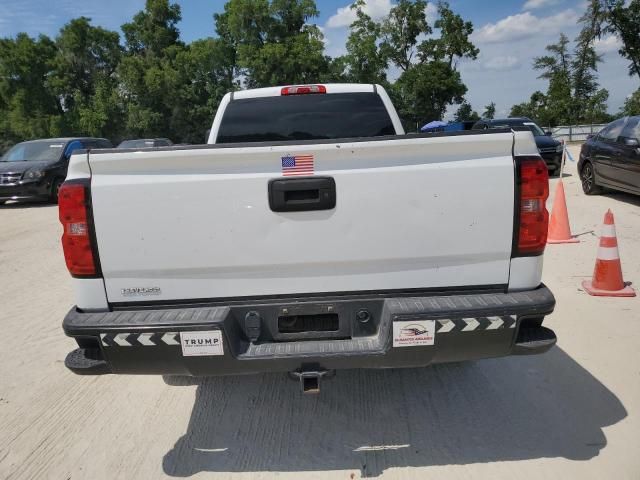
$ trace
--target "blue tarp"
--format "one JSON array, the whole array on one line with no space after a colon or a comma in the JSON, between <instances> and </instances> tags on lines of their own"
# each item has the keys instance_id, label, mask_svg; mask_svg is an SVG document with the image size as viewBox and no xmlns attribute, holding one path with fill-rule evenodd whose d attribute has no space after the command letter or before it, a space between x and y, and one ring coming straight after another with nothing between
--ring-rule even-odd
<instances>
[{"instance_id":1,"label":"blue tarp","mask_svg":"<svg viewBox=\"0 0 640 480\"><path fill-rule=\"evenodd\" d=\"M438 131L442 131L443 127L444 127L448 124L447 123L442 121L433 121L424 125L420 130L421 132Z\"/></svg>"}]
</instances>

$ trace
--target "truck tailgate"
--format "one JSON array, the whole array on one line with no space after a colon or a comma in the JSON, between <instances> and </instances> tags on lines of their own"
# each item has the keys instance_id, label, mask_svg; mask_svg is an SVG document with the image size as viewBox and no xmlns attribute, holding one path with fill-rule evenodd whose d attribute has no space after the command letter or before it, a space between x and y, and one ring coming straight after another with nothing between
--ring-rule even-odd
<instances>
[{"instance_id":1,"label":"truck tailgate","mask_svg":"<svg viewBox=\"0 0 640 480\"><path fill-rule=\"evenodd\" d=\"M100 262L109 302L205 299L306 293L438 288L508 284L512 238L514 198L513 134L500 132L474 135L401 137L364 141L242 146L227 145L159 150L91 152L89 156L93 210ZM335 179L336 207L328 210L274 213L269 204L268 181L282 177L282 157L312 155L315 175Z\"/></svg>"}]
</instances>

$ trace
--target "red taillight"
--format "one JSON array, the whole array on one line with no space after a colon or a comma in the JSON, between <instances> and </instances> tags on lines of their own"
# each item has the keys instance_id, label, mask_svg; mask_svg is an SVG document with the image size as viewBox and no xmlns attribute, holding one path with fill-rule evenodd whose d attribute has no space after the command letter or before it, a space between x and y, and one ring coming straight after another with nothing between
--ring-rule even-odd
<instances>
[{"instance_id":1,"label":"red taillight","mask_svg":"<svg viewBox=\"0 0 640 480\"><path fill-rule=\"evenodd\" d=\"M295 86L283 87L281 90L281 95L291 95L314 94L326 94L326 87L323 85L301 85L299 86Z\"/></svg>"},{"instance_id":2,"label":"red taillight","mask_svg":"<svg viewBox=\"0 0 640 480\"><path fill-rule=\"evenodd\" d=\"M548 171L545 163L540 157L532 156L530 157L516 157L516 166L518 190L519 196L516 203L516 223L514 231L514 249L513 256L529 256L542 254L546 245L548 228L548 212L545 207L549 192Z\"/></svg>"},{"instance_id":3,"label":"red taillight","mask_svg":"<svg viewBox=\"0 0 640 480\"><path fill-rule=\"evenodd\" d=\"M92 246L89 218L88 201L88 184L81 182L77 183L67 182L62 185L59 191L59 218L63 228L62 243L66 264L69 271L73 276L94 276L98 274Z\"/></svg>"}]
</instances>

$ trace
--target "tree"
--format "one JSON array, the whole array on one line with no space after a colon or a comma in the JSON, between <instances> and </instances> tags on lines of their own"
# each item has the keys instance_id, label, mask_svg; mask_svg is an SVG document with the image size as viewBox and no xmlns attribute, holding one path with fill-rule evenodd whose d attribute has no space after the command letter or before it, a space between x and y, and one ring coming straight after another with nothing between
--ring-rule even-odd
<instances>
[{"instance_id":1,"label":"tree","mask_svg":"<svg viewBox=\"0 0 640 480\"><path fill-rule=\"evenodd\" d=\"M399 0L397 4L391 8L389 14L382 24L381 31L383 39L381 46L383 52L395 65L403 71L407 71L411 66L416 53L416 47L419 35L428 35L433 32L426 19L425 10L427 2L423 0Z\"/></svg>"},{"instance_id":2,"label":"tree","mask_svg":"<svg viewBox=\"0 0 640 480\"><path fill-rule=\"evenodd\" d=\"M434 27L440 30L440 38L424 40L418 48L420 57L423 61L428 59L443 60L447 62L450 68L456 69L456 64L458 59L467 58L475 60L480 50L469 40L469 36L473 33L473 25L470 21L465 22L460 15L454 13L450 8L448 2L440 1L437 6L439 18L434 22Z\"/></svg>"},{"instance_id":3,"label":"tree","mask_svg":"<svg viewBox=\"0 0 640 480\"><path fill-rule=\"evenodd\" d=\"M603 121L608 117L606 111L606 103L609 94L607 90L599 88L597 81L597 63L601 61L600 57L596 54L593 44L597 35L598 27L586 17L580 21L586 22L577 39L574 51L570 53L569 49L570 41L564 34L560 35L559 41L546 47L549 55L534 58L534 68L542 72L539 77L549 80L548 89L543 102L544 110L540 109L541 101L534 106L538 116L537 120L542 123L542 117L548 125L567 124L586 122L590 123Z\"/></svg>"},{"instance_id":4,"label":"tree","mask_svg":"<svg viewBox=\"0 0 640 480\"><path fill-rule=\"evenodd\" d=\"M119 42L119 34L115 32L92 26L89 18L81 17L72 20L63 27L56 39L57 52L52 64L53 68L50 77L50 84L64 111L64 120L65 130L68 134L114 137L121 131L123 111L116 92L118 84L115 74L122 52Z\"/></svg>"},{"instance_id":5,"label":"tree","mask_svg":"<svg viewBox=\"0 0 640 480\"><path fill-rule=\"evenodd\" d=\"M619 51L619 54L630 61L629 68L629 75L636 75L640 78L640 0L633 0L626 2L623 0L618 0L609 3L608 15L604 18L608 23L606 31L617 35L622 41L622 46Z\"/></svg>"},{"instance_id":6,"label":"tree","mask_svg":"<svg viewBox=\"0 0 640 480\"><path fill-rule=\"evenodd\" d=\"M36 40L24 33L20 33L14 39L8 38L0 39L0 132L3 148L16 142L26 139L59 135L62 131L63 108L58 99L52 90L49 80L52 62L56 54L56 44L49 38L42 35Z\"/></svg>"},{"instance_id":7,"label":"tree","mask_svg":"<svg viewBox=\"0 0 640 480\"><path fill-rule=\"evenodd\" d=\"M53 41L45 36L34 39L25 34L0 40L0 151L18 141L35 137L88 135L106 137L116 142L125 137L167 136L177 142L201 142L223 94L239 88L288 84L345 81L383 84L397 105L405 125L441 118L448 107L461 102L467 89L456 69L461 58L476 59L479 50L469 41L474 26L454 13L444 0L438 4L438 17L434 23L440 34L435 38L425 15L427 0L398 0L384 20L375 22L365 11L365 0L354 0L355 20L350 28L346 55L333 59L325 55L322 31L312 22L318 14L315 0L227 0L223 12L214 15L217 36L185 44L180 38L181 9L174 0L146 0L144 9L122 26L122 40L117 32L94 26L89 18L81 17L68 21ZM401 71L400 78L393 84L386 78L390 63ZM458 117L474 118L478 114L466 105L460 105Z\"/></svg>"},{"instance_id":8,"label":"tree","mask_svg":"<svg viewBox=\"0 0 640 480\"><path fill-rule=\"evenodd\" d=\"M395 89L401 117L408 130L414 128L416 124L420 124L435 120L441 119L449 105L462 102L467 89L461 80L459 72L455 71L445 61L435 61L427 63L421 63L413 66L402 74L393 87Z\"/></svg>"},{"instance_id":9,"label":"tree","mask_svg":"<svg viewBox=\"0 0 640 480\"><path fill-rule=\"evenodd\" d=\"M174 137L182 142L195 143L200 143L204 140L206 125L210 125L221 99L228 92L239 88L234 75L235 66L234 61L235 53L228 50L228 45L220 38L208 38L194 41L176 56L175 64L177 75L176 86L176 96L172 113L172 128Z\"/></svg>"},{"instance_id":10,"label":"tree","mask_svg":"<svg viewBox=\"0 0 640 480\"><path fill-rule=\"evenodd\" d=\"M510 117L527 117L535 120L542 125L556 125L549 116L550 112L548 105L548 98L543 92L537 91L531 95L529 102L526 102L512 106L510 113Z\"/></svg>"},{"instance_id":11,"label":"tree","mask_svg":"<svg viewBox=\"0 0 640 480\"><path fill-rule=\"evenodd\" d=\"M131 55L137 55L163 57L166 49L179 43L179 31L176 24L181 20L181 10L178 4L170 4L168 0L146 0L144 10L137 13L131 23L126 23L121 27L124 34L127 52Z\"/></svg>"},{"instance_id":12,"label":"tree","mask_svg":"<svg viewBox=\"0 0 640 480\"><path fill-rule=\"evenodd\" d=\"M117 69L123 102L126 106L125 117L125 129L128 136L138 137L151 136L161 136L176 139L175 121L174 114L180 111L175 101L179 87L180 79L176 67L176 60L180 52L184 52L185 46L179 39L179 33L176 26L181 18L180 7L165 0L146 0L145 9L135 15L132 21L122 26L125 38L125 53Z\"/></svg>"},{"instance_id":13,"label":"tree","mask_svg":"<svg viewBox=\"0 0 640 480\"><path fill-rule=\"evenodd\" d=\"M557 43L548 45L545 49L551 54L534 58L534 69L543 71L539 77L549 80L548 90L543 102L539 95L535 100L535 109L538 116L532 118L542 121L538 118L541 113L552 126L561 123L570 123L572 115L572 74L571 69L573 56L569 51L570 40L562 33ZM544 114L540 109L541 104L546 106Z\"/></svg>"},{"instance_id":14,"label":"tree","mask_svg":"<svg viewBox=\"0 0 640 480\"><path fill-rule=\"evenodd\" d=\"M230 0L225 5L224 13L214 15L217 30L237 50L237 60L247 87L257 87L284 84L307 83L318 82L330 74L330 59L324 55L323 35L317 25L309 24L309 20L319 15L314 0Z\"/></svg>"},{"instance_id":15,"label":"tree","mask_svg":"<svg viewBox=\"0 0 640 480\"><path fill-rule=\"evenodd\" d=\"M494 102L491 102L491 103L485 106L485 109L482 115L482 118L487 119L494 119L496 111L496 106Z\"/></svg>"},{"instance_id":16,"label":"tree","mask_svg":"<svg viewBox=\"0 0 640 480\"><path fill-rule=\"evenodd\" d=\"M349 7L356 12L356 19L350 26L350 33L346 43L347 54L343 58L347 74L347 81L359 83L385 83L388 60L383 50L378 45L381 35L381 26L372 20L363 10L365 4L364 0L358 0Z\"/></svg>"},{"instance_id":17,"label":"tree","mask_svg":"<svg viewBox=\"0 0 640 480\"><path fill-rule=\"evenodd\" d=\"M456 112L454 116L454 121L456 122L473 121L477 121L481 119L477 112L473 111L472 107L467 101L463 101L460 105Z\"/></svg>"},{"instance_id":18,"label":"tree","mask_svg":"<svg viewBox=\"0 0 640 480\"><path fill-rule=\"evenodd\" d=\"M599 0L589 0L585 12L580 21L584 25L583 32L588 31L594 38L601 38L605 33L616 35L622 42L622 47L618 50L621 56L630 60L629 69L629 75L640 75L640 0L609 0L605 1Z\"/></svg>"},{"instance_id":19,"label":"tree","mask_svg":"<svg viewBox=\"0 0 640 480\"><path fill-rule=\"evenodd\" d=\"M620 116L633 116L640 115L640 88L633 93L627 97L623 106L620 111Z\"/></svg>"},{"instance_id":20,"label":"tree","mask_svg":"<svg viewBox=\"0 0 640 480\"><path fill-rule=\"evenodd\" d=\"M383 55L402 71L398 80L390 89L393 100L398 104L401 119L410 131L418 123L442 118L448 106L462 102L467 89L456 69L456 60L463 57L476 58L478 51L471 43L468 38L473 29L471 22L464 22L461 17L453 13L446 2L439 3L438 9L440 16L435 23L441 31L441 37L419 40L434 33L425 16L426 0L399 0L382 22L380 48Z\"/></svg>"},{"instance_id":21,"label":"tree","mask_svg":"<svg viewBox=\"0 0 640 480\"><path fill-rule=\"evenodd\" d=\"M572 63L573 108L571 119L593 122L597 122L606 115L606 101L609 95L607 90L598 88L597 77L597 64L603 60L596 52L594 46L594 41L601 33L601 19L604 15L602 4L599 0L591 0L589 7L579 21L583 26L576 40L576 46Z\"/></svg>"}]
</instances>

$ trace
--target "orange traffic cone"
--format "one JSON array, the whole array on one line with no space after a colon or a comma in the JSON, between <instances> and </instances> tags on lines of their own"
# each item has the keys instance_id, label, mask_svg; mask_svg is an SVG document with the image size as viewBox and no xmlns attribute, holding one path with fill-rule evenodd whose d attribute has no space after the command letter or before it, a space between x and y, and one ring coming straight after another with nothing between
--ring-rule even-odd
<instances>
[{"instance_id":1,"label":"orange traffic cone","mask_svg":"<svg viewBox=\"0 0 640 480\"><path fill-rule=\"evenodd\" d=\"M566 243L578 243L580 240L572 236L570 228L563 183L559 178L557 186L552 211L549 224L547 243L551 244Z\"/></svg>"},{"instance_id":2,"label":"orange traffic cone","mask_svg":"<svg viewBox=\"0 0 640 480\"><path fill-rule=\"evenodd\" d=\"M582 285L585 291L591 295L598 296L627 297L634 297L636 294L634 290L623 281L620 259L618 249L613 215L610 209L605 214L599 245L593 277L591 281L583 281Z\"/></svg>"}]
</instances>

